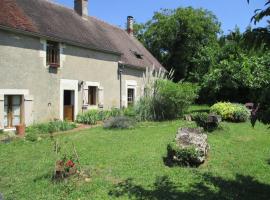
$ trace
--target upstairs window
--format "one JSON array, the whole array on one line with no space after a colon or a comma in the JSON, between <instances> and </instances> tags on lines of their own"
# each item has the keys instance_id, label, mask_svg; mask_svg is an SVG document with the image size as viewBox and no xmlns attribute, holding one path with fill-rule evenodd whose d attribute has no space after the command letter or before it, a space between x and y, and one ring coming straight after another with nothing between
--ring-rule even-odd
<instances>
[{"instance_id":1,"label":"upstairs window","mask_svg":"<svg viewBox=\"0 0 270 200\"><path fill-rule=\"evenodd\" d=\"M47 41L46 57L46 61L47 65L49 65L51 67L60 67L60 52L59 43L50 41Z\"/></svg>"},{"instance_id":2,"label":"upstairs window","mask_svg":"<svg viewBox=\"0 0 270 200\"><path fill-rule=\"evenodd\" d=\"M88 103L90 106L94 106L97 105L97 87L95 86L89 86L88 91Z\"/></svg>"}]
</instances>

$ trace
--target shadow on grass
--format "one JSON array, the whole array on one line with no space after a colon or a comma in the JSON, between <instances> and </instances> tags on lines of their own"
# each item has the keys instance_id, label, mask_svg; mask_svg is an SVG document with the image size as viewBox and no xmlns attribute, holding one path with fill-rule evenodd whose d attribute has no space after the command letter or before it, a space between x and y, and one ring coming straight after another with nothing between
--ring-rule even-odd
<instances>
[{"instance_id":1,"label":"shadow on grass","mask_svg":"<svg viewBox=\"0 0 270 200\"><path fill-rule=\"evenodd\" d=\"M215 177L206 173L202 178L202 182L191 185L191 189L187 191L181 190L181 185L177 185L170 180L167 176L157 177L151 189L142 187L144 186L134 184L132 179L128 179L123 182L116 185L109 193L109 195L116 197L128 196L129 199L150 200L218 200L256 200L254 199L263 200L269 200L270 194L270 185L264 184L257 181L252 177L240 175L236 175L235 180L226 180L220 177ZM211 189L215 187L215 191Z\"/></svg>"}]
</instances>

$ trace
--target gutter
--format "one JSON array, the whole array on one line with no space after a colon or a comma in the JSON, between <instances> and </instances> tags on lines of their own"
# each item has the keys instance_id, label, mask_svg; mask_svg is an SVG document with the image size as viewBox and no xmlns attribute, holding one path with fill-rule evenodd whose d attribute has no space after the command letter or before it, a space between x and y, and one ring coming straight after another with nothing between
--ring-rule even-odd
<instances>
[{"instance_id":1,"label":"gutter","mask_svg":"<svg viewBox=\"0 0 270 200\"><path fill-rule=\"evenodd\" d=\"M42 35L44 34L36 33L32 32L15 28L5 26L1 25L0 24L0 29L11 32L19 33L24 35L37 37L39 38L43 38L45 39L54 41L62 43L71 44L69 45L85 48L91 50L97 51L105 53L112 54L119 56L120 56L124 54L117 51L113 51L99 48L89 46L84 44L69 40L62 39L57 37Z\"/></svg>"}]
</instances>

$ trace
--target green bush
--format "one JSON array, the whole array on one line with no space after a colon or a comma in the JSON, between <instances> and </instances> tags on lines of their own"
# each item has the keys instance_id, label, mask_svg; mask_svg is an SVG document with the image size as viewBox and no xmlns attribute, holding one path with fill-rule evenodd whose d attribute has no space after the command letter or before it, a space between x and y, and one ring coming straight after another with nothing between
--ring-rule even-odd
<instances>
[{"instance_id":1,"label":"green bush","mask_svg":"<svg viewBox=\"0 0 270 200\"><path fill-rule=\"evenodd\" d=\"M109 119L104 122L104 128L109 129L129 129L134 127L136 122L135 121L135 120L129 117L123 116L115 116L117 117L113 117Z\"/></svg>"},{"instance_id":2,"label":"green bush","mask_svg":"<svg viewBox=\"0 0 270 200\"><path fill-rule=\"evenodd\" d=\"M264 123L266 124L270 124L270 86L266 88L265 88L262 93L260 100L260 105L258 114L259 116L259 120Z\"/></svg>"},{"instance_id":3,"label":"green bush","mask_svg":"<svg viewBox=\"0 0 270 200\"><path fill-rule=\"evenodd\" d=\"M53 121L46 123L42 123L33 125L26 128L26 132L28 133L39 134L45 134L57 132L64 131L72 130L72 129L76 128L76 124L65 121L60 121L61 120L57 121Z\"/></svg>"},{"instance_id":4,"label":"green bush","mask_svg":"<svg viewBox=\"0 0 270 200\"><path fill-rule=\"evenodd\" d=\"M188 166L197 166L196 158L198 157L198 153L194 147L188 148L181 148L177 145L175 141L173 141L167 145L167 162L170 162L171 165Z\"/></svg>"},{"instance_id":5,"label":"green bush","mask_svg":"<svg viewBox=\"0 0 270 200\"><path fill-rule=\"evenodd\" d=\"M192 120L196 122L197 126L201 127L206 131L211 132L215 130L220 126L219 121L215 121L209 120L209 114L205 112L199 112L191 114L191 116Z\"/></svg>"},{"instance_id":6,"label":"green bush","mask_svg":"<svg viewBox=\"0 0 270 200\"><path fill-rule=\"evenodd\" d=\"M135 105L135 109L136 113L140 120L158 120L156 121L165 120L170 120L175 119L182 116L188 109L188 108L194 101L197 96L197 88L194 84L188 83L175 83L169 80L157 80L154 87L152 95L146 95L140 99L140 101Z\"/></svg>"},{"instance_id":7,"label":"green bush","mask_svg":"<svg viewBox=\"0 0 270 200\"><path fill-rule=\"evenodd\" d=\"M244 122L248 120L250 115L250 111L243 105L239 104L235 104L227 102L220 102L215 104L210 108L210 112L215 113L221 116L223 120L234 122Z\"/></svg>"},{"instance_id":8,"label":"green bush","mask_svg":"<svg viewBox=\"0 0 270 200\"><path fill-rule=\"evenodd\" d=\"M34 142L38 140L38 137L36 133L30 132L32 133L28 133L25 137L25 138L27 141Z\"/></svg>"},{"instance_id":9,"label":"green bush","mask_svg":"<svg viewBox=\"0 0 270 200\"><path fill-rule=\"evenodd\" d=\"M135 118L136 118L136 113L134 107L135 106L130 106L130 107L123 109L122 114L123 112L123 115L128 117Z\"/></svg>"}]
</instances>

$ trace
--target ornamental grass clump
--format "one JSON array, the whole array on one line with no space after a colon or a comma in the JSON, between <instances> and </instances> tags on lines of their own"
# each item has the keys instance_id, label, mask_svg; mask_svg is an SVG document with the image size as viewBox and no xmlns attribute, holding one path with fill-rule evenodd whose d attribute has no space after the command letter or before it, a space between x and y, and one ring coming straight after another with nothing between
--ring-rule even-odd
<instances>
[{"instance_id":1,"label":"ornamental grass clump","mask_svg":"<svg viewBox=\"0 0 270 200\"><path fill-rule=\"evenodd\" d=\"M188 108L194 101L197 97L198 88L196 85L189 83L175 83L172 81L173 71L171 71L168 75L164 72L147 69L145 75L144 73L143 82L144 94L135 106L135 110L137 118L142 121L155 121L170 120L178 118L182 116L186 112Z\"/></svg>"}]
</instances>

